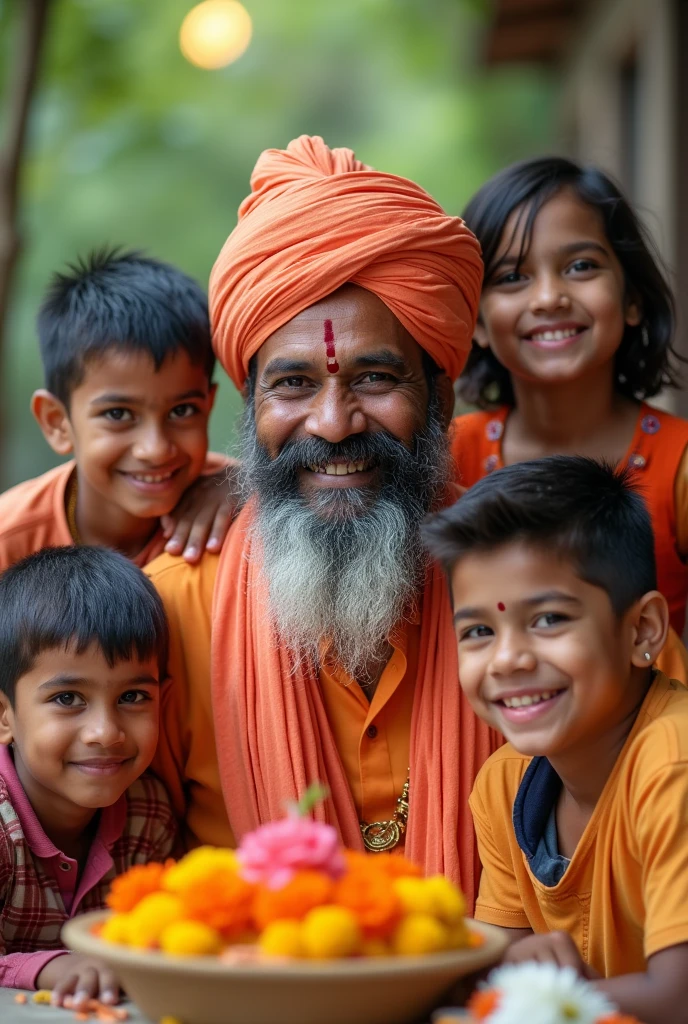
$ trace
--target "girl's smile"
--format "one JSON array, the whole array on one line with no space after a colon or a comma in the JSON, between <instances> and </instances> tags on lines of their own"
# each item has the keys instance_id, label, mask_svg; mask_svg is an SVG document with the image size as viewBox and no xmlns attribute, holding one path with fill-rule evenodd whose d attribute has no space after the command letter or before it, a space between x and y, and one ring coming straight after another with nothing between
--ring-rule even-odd
<instances>
[{"instance_id":1,"label":"girl's smile","mask_svg":"<svg viewBox=\"0 0 688 1024\"><path fill-rule=\"evenodd\" d=\"M626 300L623 270L606 236L602 219L596 210L576 197L572 191L564 189L545 204L534 219L531 236L523 254L523 233L520 208L513 212L502 235L507 240L485 285L481 307L481 324L477 333L479 344L489 348L516 379L561 382L581 377L612 362L627 325L640 323L640 312L634 303Z\"/></svg>"}]
</instances>

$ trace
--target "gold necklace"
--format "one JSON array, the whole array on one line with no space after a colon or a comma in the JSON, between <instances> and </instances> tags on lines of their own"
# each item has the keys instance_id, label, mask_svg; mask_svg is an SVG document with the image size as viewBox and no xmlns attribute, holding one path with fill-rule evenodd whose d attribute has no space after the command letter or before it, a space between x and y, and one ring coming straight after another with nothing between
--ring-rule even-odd
<instances>
[{"instance_id":1,"label":"gold necklace","mask_svg":"<svg viewBox=\"0 0 688 1024\"><path fill-rule=\"evenodd\" d=\"M359 822L364 846L367 851L373 853L387 851L396 848L406 831L409 811L409 798L410 770L405 783L392 818L388 820L369 823Z\"/></svg>"},{"instance_id":2,"label":"gold necklace","mask_svg":"<svg viewBox=\"0 0 688 1024\"><path fill-rule=\"evenodd\" d=\"M78 493L78 479L75 471L69 481L66 508L66 513L68 528L72 538L75 544L80 544L81 542L76 520L76 513Z\"/></svg>"}]
</instances>

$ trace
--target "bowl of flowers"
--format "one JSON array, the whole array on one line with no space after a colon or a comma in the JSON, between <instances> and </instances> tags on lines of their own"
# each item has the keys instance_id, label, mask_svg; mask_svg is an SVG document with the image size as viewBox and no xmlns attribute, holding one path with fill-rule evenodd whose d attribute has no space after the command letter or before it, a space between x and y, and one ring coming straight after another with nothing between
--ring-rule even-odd
<instances>
[{"instance_id":1,"label":"bowl of flowers","mask_svg":"<svg viewBox=\"0 0 688 1024\"><path fill-rule=\"evenodd\" d=\"M195 849L178 861L134 867L114 881L108 898L109 910L75 918L64 927L64 942L73 950L101 958L114 969L127 993L153 1021L169 1016L183 1024L375 1024L406 1024L429 1013L458 979L497 962L506 944L500 930L466 919L461 891L442 875L424 879L418 867L397 854L368 855L342 849L335 830L308 817L308 799L283 820L266 825L245 836L237 852L207 847Z\"/></svg>"}]
</instances>

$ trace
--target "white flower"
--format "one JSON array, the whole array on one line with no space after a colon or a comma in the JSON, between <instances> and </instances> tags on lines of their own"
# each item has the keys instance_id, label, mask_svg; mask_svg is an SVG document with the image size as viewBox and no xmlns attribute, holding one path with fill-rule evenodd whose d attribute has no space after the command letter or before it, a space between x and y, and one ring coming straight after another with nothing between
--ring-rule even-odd
<instances>
[{"instance_id":1,"label":"white flower","mask_svg":"<svg viewBox=\"0 0 688 1024\"><path fill-rule=\"evenodd\" d=\"M506 965L493 971L488 980L489 987L500 991L499 1005L488 1019L490 1024L585 1024L595 1024L601 1017L614 1012L614 1006L588 982L580 978L571 967L560 968L553 964L529 962L517 965Z\"/></svg>"}]
</instances>

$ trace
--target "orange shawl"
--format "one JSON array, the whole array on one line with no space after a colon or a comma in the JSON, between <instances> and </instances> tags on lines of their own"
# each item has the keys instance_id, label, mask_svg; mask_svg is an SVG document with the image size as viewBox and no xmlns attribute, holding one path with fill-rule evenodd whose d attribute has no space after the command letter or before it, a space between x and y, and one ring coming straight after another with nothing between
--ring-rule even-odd
<instances>
[{"instance_id":1,"label":"orange shawl","mask_svg":"<svg viewBox=\"0 0 688 1024\"><path fill-rule=\"evenodd\" d=\"M251 535L252 508L249 503L235 523L221 553L215 592L212 628L212 679L214 718L221 779L230 823L236 839L262 823L284 815L286 800L297 800L311 782L319 780L327 784L332 796L314 813L337 828L346 846L361 849L362 843L356 810L324 708L317 673L303 666L294 667L287 653L275 643L260 565L259 542ZM432 567L422 596L420 653L412 719L410 751L410 810L405 854L424 865L427 873L443 872L461 884L472 907L480 872L468 800L477 771L503 740L476 717L463 696L458 681L456 645L446 583L438 567Z\"/></svg>"}]
</instances>

